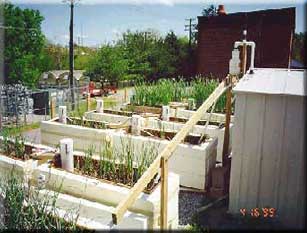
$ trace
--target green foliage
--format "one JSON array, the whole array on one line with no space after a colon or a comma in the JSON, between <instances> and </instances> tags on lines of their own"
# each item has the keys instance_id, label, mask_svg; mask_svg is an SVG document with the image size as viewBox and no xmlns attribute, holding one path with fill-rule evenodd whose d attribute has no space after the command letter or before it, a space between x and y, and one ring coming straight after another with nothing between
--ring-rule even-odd
<instances>
[{"instance_id":1,"label":"green foliage","mask_svg":"<svg viewBox=\"0 0 307 233\"><path fill-rule=\"evenodd\" d=\"M212 16L217 16L217 9L214 5L210 5L209 7L203 9L202 11L202 15L205 16L209 17Z\"/></svg>"},{"instance_id":2,"label":"green foliage","mask_svg":"<svg viewBox=\"0 0 307 233\"><path fill-rule=\"evenodd\" d=\"M307 65L306 56L306 50L307 38L307 34L306 32L304 33L296 33L294 34L293 45L292 54L292 58L302 63L303 64Z\"/></svg>"},{"instance_id":3,"label":"green foliage","mask_svg":"<svg viewBox=\"0 0 307 233\"><path fill-rule=\"evenodd\" d=\"M33 87L36 85L42 71L47 70L51 62L43 51L45 40L45 38L41 30L41 25L43 18L38 10L22 9L9 3L4 3L4 14L6 30L5 31L5 46L4 53L5 75L9 82L16 82L20 81L28 86Z\"/></svg>"},{"instance_id":4,"label":"green foliage","mask_svg":"<svg viewBox=\"0 0 307 233\"><path fill-rule=\"evenodd\" d=\"M96 55L91 58L86 67L87 74L93 80L99 81L102 80L114 81L127 80L133 80L138 81L146 79L157 79L163 77L174 77L181 73L183 65L187 60L188 56L187 52L188 41L183 38L178 38L172 31L167 34L165 38L159 36L157 32L148 30L146 31L140 31L132 32L128 31L123 34L121 39L114 44L116 45L103 45L99 50Z\"/></svg>"},{"instance_id":5,"label":"green foliage","mask_svg":"<svg viewBox=\"0 0 307 233\"><path fill-rule=\"evenodd\" d=\"M144 82L139 83L135 87L135 94L132 98L131 103L135 105L157 106L166 105L174 101L178 102L182 102L187 101L187 99L191 97L195 99L197 109L205 101L215 89L218 85L218 81L211 78L197 77L189 83L182 80L161 79L155 83L152 84ZM225 94L221 96L216 104L215 109L218 112L223 112L225 107L226 99Z\"/></svg>"},{"instance_id":6,"label":"green foliage","mask_svg":"<svg viewBox=\"0 0 307 233\"><path fill-rule=\"evenodd\" d=\"M0 142L0 149L5 155L10 156L21 159L26 159L25 140L24 138L18 130L18 128L16 129L6 129L2 130L1 135L3 138Z\"/></svg>"},{"instance_id":7,"label":"green foliage","mask_svg":"<svg viewBox=\"0 0 307 233\"><path fill-rule=\"evenodd\" d=\"M73 217L73 213L67 213L66 217L69 221L60 218L54 217L58 213L55 204L58 196L55 194L50 197L50 195L40 195L38 190L30 186L26 187L21 178L13 169L11 173L0 182L0 198L2 198L3 207L1 210L4 217L3 227L0 225L1 229L22 231L33 230L46 230L50 231L61 230L77 230L76 223L77 219Z\"/></svg>"}]
</instances>

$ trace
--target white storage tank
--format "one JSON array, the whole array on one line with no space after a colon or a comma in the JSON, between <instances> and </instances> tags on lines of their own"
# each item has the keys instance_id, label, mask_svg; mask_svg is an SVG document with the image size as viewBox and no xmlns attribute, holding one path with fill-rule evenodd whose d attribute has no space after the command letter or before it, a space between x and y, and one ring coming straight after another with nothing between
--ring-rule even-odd
<instances>
[{"instance_id":1,"label":"white storage tank","mask_svg":"<svg viewBox=\"0 0 307 233\"><path fill-rule=\"evenodd\" d=\"M233 90L236 96L233 136L233 151L232 155L229 200L229 213L240 214L240 209L245 209L248 216L252 214L252 209L258 208L260 215L264 215L262 208L275 208L274 217L282 223L281 227L300 228L304 227L306 196L305 182L306 136L305 130L306 112L306 93L305 84L307 84L306 75L306 70L292 70L282 69L260 68L254 70L254 74L246 73Z\"/></svg>"}]
</instances>

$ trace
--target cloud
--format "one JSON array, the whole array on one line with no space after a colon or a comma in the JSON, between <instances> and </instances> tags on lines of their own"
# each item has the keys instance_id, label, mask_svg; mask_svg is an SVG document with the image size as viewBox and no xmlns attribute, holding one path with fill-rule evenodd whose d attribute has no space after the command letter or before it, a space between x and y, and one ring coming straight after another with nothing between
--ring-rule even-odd
<instances>
[{"instance_id":1,"label":"cloud","mask_svg":"<svg viewBox=\"0 0 307 233\"><path fill-rule=\"evenodd\" d=\"M213 0L206 1L202 0L80 0L81 1L77 0L74 1L79 2L82 4L130 4L134 5L151 4L159 4L163 5L172 6L176 4L214 4L216 5L221 4L221 1ZM295 4L306 3L306 0L270 0L269 2L265 0L223 0L222 4L249 4L256 3L254 4L261 3L280 4L284 3L291 4ZM20 4L25 3L30 4L28 3L34 4L51 3L60 4L64 1L62 0L11 0L11 2Z\"/></svg>"}]
</instances>

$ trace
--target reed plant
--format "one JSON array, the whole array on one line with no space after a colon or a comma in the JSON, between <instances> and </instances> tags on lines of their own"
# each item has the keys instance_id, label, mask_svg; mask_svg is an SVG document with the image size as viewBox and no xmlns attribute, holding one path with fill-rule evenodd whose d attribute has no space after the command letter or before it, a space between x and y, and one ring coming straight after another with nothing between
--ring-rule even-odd
<instances>
[{"instance_id":1,"label":"reed plant","mask_svg":"<svg viewBox=\"0 0 307 233\"><path fill-rule=\"evenodd\" d=\"M80 171L85 175L89 175L108 180L129 185L133 185L146 170L150 165L158 154L157 147L148 142L142 144L141 149L138 149L133 143L131 138L120 138L121 142L119 146L114 149L111 142L111 140L107 137L102 140L101 145L99 152L99 160L92 158L95 150L93 146L90 146L86 152L83 159L78 159L75 165L76 169Z\"/></svg>"},{"instance_id":2,"label":"reed plant","mask_svg":"<svg viewBox=\"0 0 307 233\"><path fill-rule=\"evenodd\" d=\"M190 82L186 82L182 79L177 80L171 79L161 79L154 83L150 83L142 82L138 83L135 87L135 94L131 100L131 103L134 105L159 106L169 104L169 102L185 102L189 98L194 98L196 103L197 108L206 100L215 89L218 86L219 82L211 77L205 77L197 76ZM223 112L225 107L226 99L224 94L218 101L216 105L216 112Z\"/></svg>"}]
</instances>

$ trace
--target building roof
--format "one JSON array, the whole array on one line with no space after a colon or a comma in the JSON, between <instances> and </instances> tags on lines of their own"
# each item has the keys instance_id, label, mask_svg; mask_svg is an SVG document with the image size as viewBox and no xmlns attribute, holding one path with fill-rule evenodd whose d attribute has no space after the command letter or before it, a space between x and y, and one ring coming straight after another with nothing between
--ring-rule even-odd
<instances>
[{"instance_id":1,"label":"building roof","mask_svg":"<svg viewBox=\"0 0 307 233\"><path fill-rule=\"evenodd\" d=\"M306 96L307 94L305 86L307 83L306 74L307 76L307 70L299 69L285 69L263 68L255 68L253 74L249 74L249 70L242 78L233 90L236 93L240 92L251 93L257 93L277 95L287 95Z\"/></svg>"}]
</instances>

